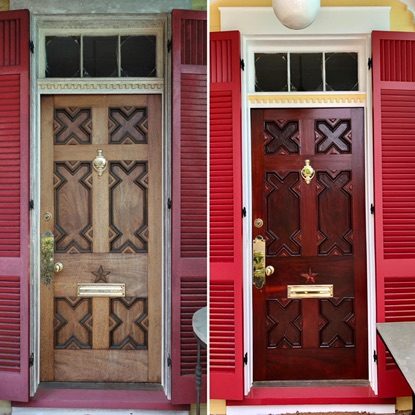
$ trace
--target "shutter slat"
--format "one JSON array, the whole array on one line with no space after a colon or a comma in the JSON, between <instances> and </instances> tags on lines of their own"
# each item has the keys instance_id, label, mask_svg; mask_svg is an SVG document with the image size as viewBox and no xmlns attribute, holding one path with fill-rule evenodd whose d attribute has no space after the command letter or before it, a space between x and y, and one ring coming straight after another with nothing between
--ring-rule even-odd
<instances>
[{"instance_id":1,"label":"shutter slat","mask_svg":"<svg viewBox=\"0 0 415 415\"><path fill-rule=\"evenodd\" d=\"M240 44L238 32L211 32L210 43L210 183L210 339L210 398L215 399L233 399L238 400L243 398L243 370L242 265L242 183L241 160L241 113Z\"/></svg>"},{"instance_id":2,"label":"shutter slat","mask_svg":"<svg viewBox=\"0 0 415 415\"><path fill-rule=\"evenodd\" d=\"M415 35L407 33L374 32L372 37L373 45L373 93L375 177L376 274L377 280L377 322L415 321L415 174L410 170L415 161L415 140L414 127L415 91L412 85L407 83L415 80L414 64L415 54L407 53L415 47ZM379 351L378 356L379 392L382 397L402 396L410 392L408 387L394 361L381 342L378 341ZM414 270L412 274L407 272L410 268Z\"/></svg>"},{"instance_id":3,"label":"shutter slat","mask_svg":"<svg viewBox=\"0 0 415 415\"><path fill-rule=\"evenodd\" d=\"M207 299L207 117L207 81L206 74L207 24L205 12L194 11L174 10L172 16L173 43L172 48L172 66L173 70L172 83L172 116L173 136L172 169L172 199L173 203L172 224L172 403L195 403L195 372L197 352L196 342L192 326L193 313L206 305ZM206 350L202 354L203 385L206 386Z\"/></svg>"}]
</instances>

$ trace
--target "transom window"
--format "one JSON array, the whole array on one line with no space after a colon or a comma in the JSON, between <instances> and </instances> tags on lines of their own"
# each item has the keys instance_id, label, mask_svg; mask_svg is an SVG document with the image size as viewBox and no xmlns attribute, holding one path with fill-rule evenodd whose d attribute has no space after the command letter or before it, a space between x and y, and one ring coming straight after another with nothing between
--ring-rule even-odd
<instances>
[{"instance_id":1,"label":"transom window","mask_svg":"<svg viewBox=\"0 0 415 415\"><path fill-rule=\"evenodd\" d=\"M282 53L254 53L255 71L255 92L292 92L315 91L359 91L358 70L358 53L352 52L327 52L315 53L311 52L303 53L295 53L286 52Z\"/></svg>"},{"instance_id":2,"label":"transom window","mask_svg":"<svg viewBox=\"0 0 415 415\"><path fill-rule=\"evenodd\" d=\"M156 36L146 35L124 36L45 36L46 59L45 76L50 78L105 77L157 77L156 58Z\"/></svg>"}]
</instances>

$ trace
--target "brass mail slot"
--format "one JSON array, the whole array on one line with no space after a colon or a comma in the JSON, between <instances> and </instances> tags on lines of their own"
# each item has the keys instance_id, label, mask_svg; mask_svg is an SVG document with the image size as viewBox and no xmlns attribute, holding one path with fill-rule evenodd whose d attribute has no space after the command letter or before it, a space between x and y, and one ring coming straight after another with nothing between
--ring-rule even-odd
<instances>
[{"instance_id":1,"label":"brass mail slot","mask_svg":"<svg viewBox=\"0 0 415 415\"><path fill-rule=\"evenodd\" d=\"M333 284L321 285L310 285L287 285L287 297L290 298L329 298L333 297Z\"/></svg>"},{"instance_id":2,"label":"brass mail slot","mask_svg":"<svg viewBox=\"0 0 415 415\"><path fill-rule=\"evenodd\" d=\"M78 283L77 288L77 296L80 297L125 297L125 283L90 283Z\"/></svg>"}]
</instances>

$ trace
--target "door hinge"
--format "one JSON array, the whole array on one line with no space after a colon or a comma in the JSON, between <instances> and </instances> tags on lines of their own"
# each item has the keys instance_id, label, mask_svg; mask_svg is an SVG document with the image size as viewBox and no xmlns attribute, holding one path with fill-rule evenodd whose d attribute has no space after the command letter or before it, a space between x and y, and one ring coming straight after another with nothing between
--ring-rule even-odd
<instances>
[{"instance_id":1,"label":"door hinge","mask_svg":"<svg viewBox=\"0 0 415 415\"><path fill-rule=\"evenodd\" d=\"M240 65L243 72L245 68L245 64L244 59L241 59L240 61Z\"/></svg>"},{"instance_id":2,"label":"door hinge","mask_svg":"<svg viewBox=\"0 0 415 415\"><path fill-rule=\"evenodd\" d=\"M168 197L167 204L167 208L170 210L172 207L172 200L169 198Z\"/></svg>"},{"instance_id":3,"label":"door hinge","mask_svg":"<svg viewBox=\"0 0 415 415\"><path fill-rule=\"evenodd\" d=\"M168 355L167 360L167 365L168 367L172 367L172 360L170 356L171 355Z\"/></svg>"},{"instance_id":4,"label":"door hinge","mask_svg":"<svg viewBox=\"0 0 415 415\"><path fill-rule=\"evenodd\" d=\"M373 355L373 359L376 364L378 361L378 356L376 350L374 350Z\"/></svg>"},{"instance_id":5,"label":"door hinge","mask_svg":"<svg viewBox=\"0 0 415 415\"><path fill-rule=\"evenodd\" d=\"M242 217L246 217L247 213L246 207L243 207L242 210Z\"/></svg>"},{"instance_id":6,"label":"door hinge","mask_svg":"<svg viewBox=\"0 0 415 415\"><path fill-rule=\"evenodd\" d=\"M34 43L31 39L29 42L29 48L31 53L33 54L34 52Z\"/></svg>"},{"instance_id":7,"label":"door hinge","mask_svg":"<svg viewBox=\"0 0 415 415\"><path fill-rule=\"evenodd\" d=\"M29 210L33 210L34 208L34 201L32 198L29 202Z\"/></svg>"},{"instance_id":8,"label":"door hinge","mask_svg":"<svg viewBox=\"0 0 415 415\"><path fill-rule=\"evenodd\" d=\"M172 39L169 39L167 42L167 52L170 53L172 48Z\"/></svg>"},{"instance_id":9,"label":"door hinge","mask_svg":"<svg viewBox=\"0 0 415 415\"><path fill-rule=\"evenodd\" d=\"M375 207L373 203L370 205L370 213L373 214L375 213Z\"/></svg>"},{"instance_id":10,"label":"door hinge","mask_svg":"<svg viewBox=\"0 0 415 415\"><path fill-rule=\"evenodd\" d=\"M372 59L370 56L368 59L368 68L369 70L372 69Z\"/></svg>"},{"instance_id":11,"label":"door hinge","mask_svg":"<svg viewBox=\"0 0 415 415\"><path fill-rule=\"evenodd\" d=\"M32 367L34 364L34 353L32 352L29 357L29 367Z\"/></svg>"},{"instance_id":12,"label":"door hinge","mask_svg":"<svg viewBox=\"0 0 415 415\"><path fill-rule=\"evenodd\" d=\"M243 358L243 362L246 366L248 363L248 357L247 353L245 353Z\"/></svg>"}]
</instances>

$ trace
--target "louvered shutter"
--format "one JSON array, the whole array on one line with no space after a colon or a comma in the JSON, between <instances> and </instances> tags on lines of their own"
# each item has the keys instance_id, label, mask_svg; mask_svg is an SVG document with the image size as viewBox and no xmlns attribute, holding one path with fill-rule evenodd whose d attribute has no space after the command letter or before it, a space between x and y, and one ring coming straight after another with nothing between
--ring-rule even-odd
<instances>
[{"instance_id":1,"label":"louvered shutter","mask_svg":"<svg viewBox=\"0 0 415 415\"><path fill-rule=\"evenodd\" d=\"M373 97L375 208L376 274L377 284L377 322L415 321L415 81L415 33L373 32ZM399 396L411 393L408 387L389 353L379 339L378 369L379 377L379 391L382 396Z\"/></svg>"},{"instance_id":2,"label":"louvered shutter","mask_svg":"<svg viewBox=\"0 0 415 415\"><path fill-rule=\"evenodd\" d=\"M238 32L219 32L210 34L210 217L210 397L214 399L243 399L243 344L242 253L242 185L241 162L241 112L240 37Z\"/></svg>"},{"instance_id":3,"label":"louvered shutter","mask_svg":"<svg viewBox=\"0 0 415 415\"><path fill-rule=\"evenodd\" d=\"M28 401L29 384L29 323L29 220L28 216L29 204L29 54L29 16L26 11L0 12L0 400Z\"/></svg>"},{"instance_id":4,"label":"louvered shutter","mask_svg":"<svg viewBox=\"0 0 415 415\"><path fill-rule=\"evenodd\" d=\"M172 16L172 132L173 146L172 155L172 313L172 402L177 403L188 403L195 402L195 388L196 342L192 329L192 315L200 308L206 306L207 288L207 66L207 27L206 12L185 10L174 10ZM203 367L206 372L206 352L203 350ZM202 384L206 386L206 376Z\"/></svg>"}]
</instances>

